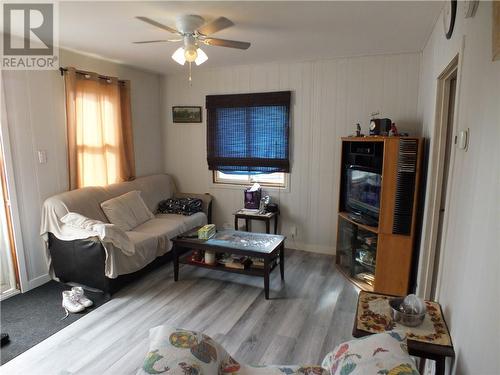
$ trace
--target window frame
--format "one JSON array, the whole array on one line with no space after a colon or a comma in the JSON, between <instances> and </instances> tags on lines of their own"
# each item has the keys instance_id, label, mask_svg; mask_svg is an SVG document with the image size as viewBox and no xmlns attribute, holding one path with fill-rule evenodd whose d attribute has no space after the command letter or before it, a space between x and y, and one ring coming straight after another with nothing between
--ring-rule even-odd
<instances>
[{"instance_id":1,"label":"window frame","mask_svg":"<svg viewBox=\"0 0 500 375\"><path fill-rule=\"evenodd\" d=\"M290 133L291 111L291 91L280 91L276 92L252 93L245 94L211 95L206 95L207 123L207 159L209 170L217 170L226 166L237 167L265 167L276 168L276 172L290 173ZM286 111L286 127L284 135L285 139L284 147L286 147L285 154L281 157L275 158L271 156L263 157L251 157L247 156L239 157L234 157L222 156L218 153L217 144L218 137L217 128L217 110L227 108L240 108L267 107L270 106L284 106Z\"/></svg>"},{"instance_id":2,"label":"window frame","mask_svg":"<svg viewBox=\"0 0 500 375\"><path fill-rule=\"evenodd\" d=\"M244 186L249 186L256 182L261 186L269 189L278 190L290 191L290 173L282 172L274 172L277 173L283 173L284 177L283 184L275 183L252 181L250 177L248 180L239 182L240 181L234 181L221 178L217 176L218 172L224 172L217 170L212 170L212 183L213 187L220 187L240 189Z\"/></svg>"}]
</instances>

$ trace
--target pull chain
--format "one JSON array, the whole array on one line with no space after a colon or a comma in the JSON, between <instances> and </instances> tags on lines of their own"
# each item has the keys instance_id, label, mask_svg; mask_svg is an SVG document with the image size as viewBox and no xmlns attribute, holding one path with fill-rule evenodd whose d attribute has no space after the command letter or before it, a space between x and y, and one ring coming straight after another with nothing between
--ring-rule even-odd
<instances>
[{"instance_id":1,"label":"pull chain","mask_svg":"<svg viewBox=\"0 0 500 375\"><path fill-rule=\"evenodd\" d=\"M193 63L189 62L189 86L192 86L192 64Z\"/></svg>"}]
</instances>

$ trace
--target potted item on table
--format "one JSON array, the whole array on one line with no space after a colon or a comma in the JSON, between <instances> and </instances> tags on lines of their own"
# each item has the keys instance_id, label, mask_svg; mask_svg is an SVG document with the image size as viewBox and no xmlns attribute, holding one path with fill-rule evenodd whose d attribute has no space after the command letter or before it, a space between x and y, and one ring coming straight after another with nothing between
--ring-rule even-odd
<instances>
[{"instance_id":1,"label":"potted item on table","mask_svg":"<svg viewBox=\"0 0 500 375\"><path fill-rule=\"evenodd\" d=\"M414 294L410 294L404 298L396 298L389 301L389 304L391 308L391 316L394 321L403 325L412 327L419 326L424 321L426 313L426 307L424 302Z\"/></svg>"}]
</instances>

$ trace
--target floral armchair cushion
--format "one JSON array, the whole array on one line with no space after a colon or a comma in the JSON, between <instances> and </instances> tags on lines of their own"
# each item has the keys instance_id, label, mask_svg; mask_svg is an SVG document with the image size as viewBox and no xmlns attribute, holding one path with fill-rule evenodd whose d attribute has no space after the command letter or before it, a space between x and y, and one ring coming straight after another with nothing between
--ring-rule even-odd
<instances>
[{"instance_id":1,"label":"floral armchair cushion","mask_svg":"<svg viewBox=\"0 0 500 375\"><path fill-rule=\"evenodd\" d=\"M408 354L405 333L393 331L389 332L373 335L360 339L350 341L340 344L330 353L323 359L323 367L329 370L332 375L366 375L370 374L377 375L417 375L419 374L411 357Z\"/></svg>"},{"instance_id":2,"label":"floral armchair cushion","mask_svg":"<svg viewBox=\"0 0 500 375\"><path fill-rule=\"evenodd\" d=\"M369 375L419 375L414 364L406 350L406 337L395 332L379 334L341 344L332 352L327 355L323 362L323 366L313 365L281 366L274 365L268 366L251 366L239 363L228 354L223 347L208 336L199 332L163 326L158 326L150 330L150 343L148 352L142 366L138 371L137 375L153 374L176 375L335 375L354 375L358 374Z\"/></svg>"},{"instance_id":3,"label":"floral armchair cushion","mask_svg":"<svg viewBox=\"0 0 500 375\"><path fill-rule=\"evenodd\" d=\"M176 375L304 375L330 375L327 371L319 366L310 365L298 366L250 366L241 364L236 361L216 342L208 336L199 332L163 326L158 326L150 330L150 347L142 366L138 371L136 375L153 374Z\"/></svg>"},{"instance_id":4,"label":"floral armchair cushion","mask_svg":"<svg viewBox=\"0 0 500 375\"><path fill-rule=\"evenodd\" d=\"M158 326L150 330L150 344L148 352L141 368L136 375L151 374L180 375L187 375L218 374L220 366L223 360L227 360L228 354L222 347L208 336L198 332L164 326Z\"/></svg>"},{"instance_id":5,"label":"floral armchair cushion","mask_svg":"<svg viewBox=\"0 0 500 375\"><path fill-rule=\"evenodd\" d=\"M286 366L268 365L270 366L259 366L241 365L237 371L233 372L224 372L224 369L221 369L220 375L224 375L228 374L235 375L329 375L328 371L320 366L316 365L308 365Z\"/></svg>"}]
</instances>

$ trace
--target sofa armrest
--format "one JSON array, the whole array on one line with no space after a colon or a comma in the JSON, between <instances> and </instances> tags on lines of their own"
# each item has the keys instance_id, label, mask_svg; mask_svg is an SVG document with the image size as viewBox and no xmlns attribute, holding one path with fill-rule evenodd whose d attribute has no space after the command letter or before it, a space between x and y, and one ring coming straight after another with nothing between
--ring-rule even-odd
<instances>
[{"instance_id":1,"label":"sofa armrest","mask_svg":"<svg viewBox=\"0 0 500 375\"><path fill-rule=\"evenodd\" d=\"M208 223L212 223L212 205L213 197L208 193L201 194L176 192L175 194L174 192L174 198L197 198L202 200L203 202L203 210L204 212L207 216Z\"/></svg>"}]
</instances>

